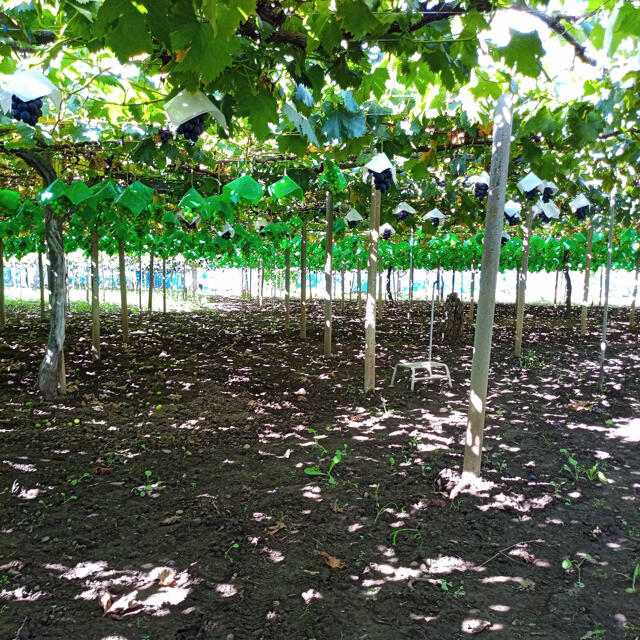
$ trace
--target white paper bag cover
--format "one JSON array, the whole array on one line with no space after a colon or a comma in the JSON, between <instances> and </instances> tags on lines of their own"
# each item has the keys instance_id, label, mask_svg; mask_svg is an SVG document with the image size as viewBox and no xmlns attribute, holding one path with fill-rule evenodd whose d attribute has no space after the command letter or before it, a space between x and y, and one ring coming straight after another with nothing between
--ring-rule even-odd
<instances>
[{"instance_id":1,"label":"white paper bag cover","mask_svg":"<svg viewBox=\"0 0 640 640\"><path fill-rule=\"evenodd\" d=\"M227 128L227 123L224 115L203 93L199 91L192 93L183 90L165 104L164 110L173 125L178 126L196 117L205 113L210 113L212 116L222 128Z\"/></svg>"}]
</instances>

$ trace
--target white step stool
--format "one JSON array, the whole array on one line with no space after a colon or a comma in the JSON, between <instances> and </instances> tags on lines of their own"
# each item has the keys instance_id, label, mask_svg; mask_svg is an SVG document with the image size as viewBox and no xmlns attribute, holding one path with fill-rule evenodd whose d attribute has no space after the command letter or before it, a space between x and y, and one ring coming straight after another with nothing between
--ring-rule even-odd
<instances>
[{"instance_id":1,"label":"white step stool","mask_svg":"<svg viewBox=\"0 0 640 640\"><path fill-rule=\"evenodd\" d=\"M451 388L452 384L449 369L447 365L443 363L428 360L424 361L414 361L410 362L402 361L395 365L391 381L391 387L395 382L398 367L403 367L411 370L411 391L414 391L415 381L443 379L447 381L449 388ZM426 371L426 375L420 377L416 376L416 371Z\"/></svg>"}]
</instances>

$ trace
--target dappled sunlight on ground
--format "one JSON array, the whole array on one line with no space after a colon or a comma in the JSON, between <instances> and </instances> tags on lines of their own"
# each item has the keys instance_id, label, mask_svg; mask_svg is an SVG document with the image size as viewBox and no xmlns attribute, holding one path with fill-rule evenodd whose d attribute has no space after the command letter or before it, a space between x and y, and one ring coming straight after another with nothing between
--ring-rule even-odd
<instances>
[{"instance_id":1,"label":"dappled sunlight on ground","mask_svg":"<svg viewBox=\"0 0 640 640\"><path fill-rule=\"evenodd\" d=\"M527 338L521 362L511 357L513 322L509 309L499 309L485 430L482 481L452 500L451 493L460 476L468 404L472 333L468 330L459 346L437 345L434 356L451 366L453 389L419 382L412 394L405 379L388 388L393 364L403 358L424 356L426 308L418 306L410 323L405 310L386 307L379 325L378 391L362 395L361 320L354 307L335 316L336 357L321 357L321 304L309 303L309 341L300 342L295 325L287 333L280 324L280 307L259 313L247 303L219 301L216 312L134 318L136 341L125 351L117 342L118 318L105 317L103 363L91 363L87 354L71 349L67 359L79 370L68 377L79 389L52 409L33 396L33 378L4 373L24 389L24 401L3 404L0 425L6 445L1 463L3 524L0 534L0 608L8 607L0 630L11 639L25 618L32 637L62 640L75 637L184 640L226 638L347 640L432 637L455 640L477 634L498 639L581 637L602 625L613 638L640 623L628 589L638 555L638 398L640 375L636 344L624 346L622 324L614 319L606 394L595 393L597 368L589 359L597 330L582 343L544 308ZM31 346L19 357L37 370L39 347ZM88 330L84 320L72 318L69 341ZM107 591L116 610L105 614L99 600Z\"/></svg>"}]
</instances>

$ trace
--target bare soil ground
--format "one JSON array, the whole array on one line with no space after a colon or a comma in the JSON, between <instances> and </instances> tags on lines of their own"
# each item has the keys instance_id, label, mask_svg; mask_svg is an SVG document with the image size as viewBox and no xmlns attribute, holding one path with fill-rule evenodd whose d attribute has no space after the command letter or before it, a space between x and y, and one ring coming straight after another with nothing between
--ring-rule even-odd
<instances>
[{"instance_id":1,"label":"bare soil ground","mask_svg":"<svg viewBox=\"0 0 640 640\"><path fill-rule=\"evenodd\" d=\"M334 357L321 356L322 322L319 302L310 303L309 338L301 341L296 324L284 330L282 305L260 309L253 303L221 299L209 312L132 317L131 346L120 345L118 315L102 316L102 362L90 362L90 319L85 315L70 316L67 358L70 394L55 406L39 401L35 382L48 328L33 313L13 311L0 341L0 640L77 640L314 639L318 640L459 639L468 637L629 640L640 637L640 467L640 346L637 333L629 332L624 309L612 312L605 393L596 393L600 310L592 309L588 337L579 337L576 315L567 319L551 308L529 307L526 315L524 357L519 361L512 356L514 307L497 308L485 443L483 489L451 500L448 495L462 461L474 327L468 327L459 346L436 345L433 356L451 366L454 388L422 383L411 394L406 377L390 388L391 368L400 359L426 357L429 308L417 303L409 321L406 304L386 307L379 328L378 389L367 397L362 393L363 343L362 313L353 302L343 313L336 304ZM336 451L346 452L329 475L309 475L308 468L327 474Z\"/></svg>"}]
</instances>

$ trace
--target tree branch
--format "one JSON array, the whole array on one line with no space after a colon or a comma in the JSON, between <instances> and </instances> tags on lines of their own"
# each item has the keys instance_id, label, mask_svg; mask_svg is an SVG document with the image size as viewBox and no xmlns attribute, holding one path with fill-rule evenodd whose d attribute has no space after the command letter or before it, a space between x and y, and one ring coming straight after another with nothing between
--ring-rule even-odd
<instances>
[{"instance_id":1,"label":"tree branch","mask_svg":"<svg viewBox=\"0 0 640 640\"><path fill-rule=\"evenodd\" d=\"M492 3L488 0L473 0L467 8L462 8L457 3L443 1L430 8L423 4L422 18L405 29L397 22L391 23L387 30L387 34L413 33L433 23L466 14L473 10L483 13L490 13L493 9ZM595 67L598 63L586 53L586 47L577 41L563 23L572 23L578 21L582 17L563 14L548 15L541 11L522 5L514 5L503 8L521 11L537 18L572 46L577 57L585 63ZM291 31L279 31L286 18L284 11L278 9L278 5L272 1L267 2L262 1L257 4L256 12L260 19L274 28L274 32L268 37L266 41L288 44L300 50L306 50L307 34ZM240 26L239 35L255 40L260 39L260 31L252 24L248 22ZM345 34L345 38L349 40L349 34Z\"/></svg>"},{"instance_id":2,"label":"tree branch","mask_svg":"<svg viewBox=\"0 0 640 640\"><path fill-rule=\"evenodd\" d=\"M596 60L587 55L585 46L578 42L562 23L563 21L570 22L577 21L576 17L562 14L548 15L541 11L525 6L513 5L511 9L529 14L537 18L545 24L574 48L575 54L583 62L592 66L597 66Z\"/></svg>"}]
</instances>

